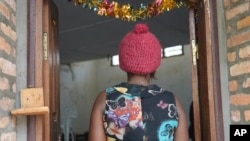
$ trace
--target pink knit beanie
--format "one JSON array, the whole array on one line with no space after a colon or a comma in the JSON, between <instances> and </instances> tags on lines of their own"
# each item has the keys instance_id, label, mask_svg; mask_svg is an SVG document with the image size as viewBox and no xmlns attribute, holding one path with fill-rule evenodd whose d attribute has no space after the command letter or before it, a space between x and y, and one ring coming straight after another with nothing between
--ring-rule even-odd
<instances>
[{"instance_id":1,"label":"pink knit beanie","mask_svg":"<svg viewBox=\"0 0 250 141\"><path fill-rule=\"evenodd\" d=\"M141 24L136 24L133 30L125 35L123 39L121 40L119 50L119 62L120 68L126 72L128 72L138 74L148 74L154 72L160 66L161 60L161 47L160 43L156 37L155 36L155 35L150 32L149 31L147 24L143 24L139 23Z\"/></svg>"}]
</instances>

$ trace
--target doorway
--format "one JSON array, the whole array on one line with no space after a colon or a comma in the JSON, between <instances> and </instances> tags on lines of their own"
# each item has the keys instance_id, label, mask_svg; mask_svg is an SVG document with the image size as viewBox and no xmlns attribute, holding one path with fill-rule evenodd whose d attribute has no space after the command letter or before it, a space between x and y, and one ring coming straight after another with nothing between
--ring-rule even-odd
<instances>
[{"instance_id":1,"label":"doorway","mask_svg":"<svg viewBox=\"0 0 250 141\"><path fill-rule=\"evenodd\" d=\"M197 8L199 21L197 26L198 28L197 37L198 35L198 47L199 52L203 52L198 54L199 61L198 66L199 71L200 69L199 75L200 74L196 85L200 86L199 87L199 92L196 98L196 103L202 113L196 112L197 116L200 121L199 125L201 129L201 134L198 135L202 137L201 140L204 141L218 141L223 140L223 133L222 124L220 116L222 114L221 109L221 104L219 79L220 79L218 70L219 66L218 61L218 51L216 48L218 44L216 38L217 40L217 34L215 26L216 22L216 13L211 13L210 11L216 11L215 8L216 0L212 0L208 1L198 1ZM99 92L93 91L94 94ZM206 30L200 30L204 28ZM189 45L193 47L193 44ZM96 89L100 91L100 88ZM199 48L201 46L204 48ZM214 99L210 101L207 100ZM202 103L202 105L199 104Z\"/></svg>"},{"instance_id":2,"label":"doorway","mask_svg":"<svg viewBox=\"0 0 250 141\"><path fill-rule=\"evenodd\" d=\"M198 137L195 138L198 140L208 140L206 141L215 140L223 140L224 132L222 128L223 126L221 119L222 115L220 88L220 80L218 68L219 68L218 59L218 51L216 48L218 45L217 41L216 16L216 1L212 0L208 1L197 1L197 7L195 15L197 19L192 20L199 20L193 28L196 30L191 34L196 34L190 41L190 45L192 49L192 58L196 54L199 61L193 64L192 65L192 72L193 76L197 76L199 71L200 76L192 80L193 86L193 90L196 89L193 97L195 110L196 115L194 116L198 122L196 127ZM194 46L197 49L200 53L193 52ZM208 99L213 99L212 101L208 101ZM212 9L213 13L210 12ZM198 112L203 111L200 113ZM199 104L202 103L202 105Z\"/></svg>"},{"instance_id":3,"label":"doorway","mask_svg":"<svg viewBox=\"0 0 250 141\"><path fill-rule=\"evenodd\" d=\"M92 60L72 63L71 65L65 64L61 64L60 68L61 91L63 95L70 95L67 97L71 97L72 102L77 109L78 116L73 120L72 126L76 134L82 134L88 131L89 121L91 109L96 96L103 90L106 88L121 82L126 81L126 73L121 70L118 66L111 66L111 60L106 58L102 58L100 59ZM166 58L162 58L162 62L159 68L156 73L156 79L151 82L155 83L164 88L176 94L180 99L184 105L185 109L187 115L189 115L189 111L192 98L192 92L191 65L190 67L191 59L191 53L189 45L183 45L183 55Z\"/></svg>"}]
</instances>

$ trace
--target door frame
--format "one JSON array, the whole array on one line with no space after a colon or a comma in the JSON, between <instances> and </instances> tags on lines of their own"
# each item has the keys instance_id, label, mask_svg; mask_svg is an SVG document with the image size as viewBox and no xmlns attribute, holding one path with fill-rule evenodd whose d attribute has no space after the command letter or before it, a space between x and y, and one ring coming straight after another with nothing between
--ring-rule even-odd
<instances>
[{"instance_id":1,"label":"door frame","mask_svg":"<svg viewBox=\"0 0 250 141\"><path fill-rule=\"evenodd\" d=\"M196 0L199 21L197 26L198 30L197 35L198 38L197 41L199 53L198 52L199 62L197 65L197 69L199 70L199 74L197 78L197 82L192 84L197 85L198 89L194 90L199 93L193 97L194 103L194 109L196 104L199 106L198 111L194 113L194 117L198 117L200 122L200 127L197 125L195 130L199 130L201 132L200 137L202 141L224 141L224 136L222 106L221 93L219 56L218 39L216 0L208 0L204 1L200 0ZM28 87L38 87L42 86L43 75L41 71L43 51L42 50L42 35L43 31L41 26L43 22L42 19L43 12L38 13L43 7L43 0L29 0L28 13L29 14L28 23L29 30L28 41ZM45 129L46 125L43 124L43 118L38 116L29 116L28 119L28 141L42 141L44 136L47 138L51 138L45 136L51 136L50 133L45 134ZM45 97L45 101L50 101L50 96ZM197 72L193 73L197 75ZM196 129L199 127L201 129Z\"/></svg>"},{"instance_id":2,"label":"door frame","mask_svg":"<svg viewBox=\"0 0 250 141\"><path fill-rule=\"evenodd\" d=\"M224 141L223 115L221 93L220 69L219 56L218 29L217 14L217 10L216 6L217 2L216 0L206 0L208 1L197 0L197 5L198 21L197 28L198 56L199 60L198 67L198 79L199 95L198 100L199 98L199 103L200 115L200 121L201 141Z\"/></svg>"},{"instance_id":3,"label":"door frame","mask_svg":"<svg viewBox=\"0 0 250 141\"><path fill-rule=\"evenodd\" d=\"M57 9L51 9L51 6L55 6L52 0L28 0L28 26L28 41L27 76L27 86L31 88L43 87L44 105L49 107L49 113L44 115L40 115L30 116L27 117L27 141L51 141L58 140L60 134L59 101L59 68L59 57L57 45L58 37L56 34L58 34L58 26L54 24L58 24L57 13L51 14L52 11L56 13ZM47 36L43 36L45 32Z\"/></svg>"},{"instance_id":4,"label":"door frame","mask_svg":"<svg viewBox=\"0 0 250 141\"><path fill-rule=\"evenodd\" d=\"M42 77L43 77L42 72L42 65L43 61L42 56L42 43L41 45L42 39L42 25L41 27L42 19L42 0L28 0L28 14L28 19L27 17L28 23L28 37L27 41L28 45L27 62L27 87L32 88L42 87L43 86ZM27 116L27 140L30 141L43 141L44 133L42 126L43 128L43 120L44 122L43 116L39 115L35 116L31 115L33 116Z\"/></svg>"}]
</instances>

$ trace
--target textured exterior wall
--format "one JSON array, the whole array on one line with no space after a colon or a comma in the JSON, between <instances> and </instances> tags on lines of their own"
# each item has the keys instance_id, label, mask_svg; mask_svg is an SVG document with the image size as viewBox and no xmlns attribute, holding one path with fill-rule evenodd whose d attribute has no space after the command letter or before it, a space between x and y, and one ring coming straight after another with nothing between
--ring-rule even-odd
<instances>
[{"instance_id":1,"label":"textured exterior wall","mask_svg":"<svg viewBox=\"0 0 250 141\"><path fill-rule=\"evenodd\" d=\"M15 123L15 119L10 115L10 111L14 108L16 93L16 39L17 41L16 32L16 1L14 0L1 0L0 3L0 140L3 141L15 141L16 139Z\"/></svg>"},{"instance_id":2,"label":"textured exterior wall","mask_svg":"<svg viewBox=\"0 0 250 141\"><path fill-rule=\"evenodd\" d=\"M227 49L228 54L227 56L229 68L229 82L230 100L231 122L234 123L239 123L250 124L250 0L224 0L225 18L226 22L227 34L226 32L227 40Z\"/></svg>"}]
</instances>

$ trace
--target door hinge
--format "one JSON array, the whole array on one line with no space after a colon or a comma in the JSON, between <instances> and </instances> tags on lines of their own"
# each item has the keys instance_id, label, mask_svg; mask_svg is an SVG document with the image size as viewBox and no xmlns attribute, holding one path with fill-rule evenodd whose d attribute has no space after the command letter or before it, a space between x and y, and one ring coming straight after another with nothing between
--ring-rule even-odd
<instances>
[{"instance_id":1,"label":"door hinge","mask_svg":"<svg viewBox=\"0 0 250 141\"><path fill-rule=\"evenodd\" d=\"M192 57L193 65L197 65L198 55L198 47L195 41L196 40L192 40Z\"/></svg>"},{"instance_id":2,"label":"door hinge","mask_svg":"<svg viewBox=\"0 0 250 141\"><path fill-rule=\"evenodd\" d=\"M46 60L48 59L48 41L47 32L44 32L43 35L43 59Z\"/></svg>"}]
</instances>

